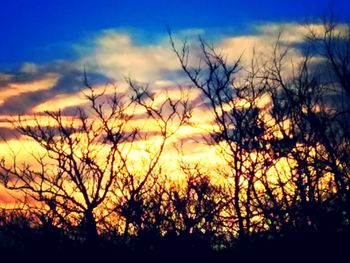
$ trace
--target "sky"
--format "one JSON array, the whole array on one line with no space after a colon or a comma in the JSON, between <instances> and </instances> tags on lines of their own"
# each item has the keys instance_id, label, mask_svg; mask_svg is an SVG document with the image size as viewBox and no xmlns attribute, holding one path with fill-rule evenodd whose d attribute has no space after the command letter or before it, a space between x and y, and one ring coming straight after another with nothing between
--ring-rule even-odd
<instances>
[{"instance_id":1,"label":"sky","mask_svg":"<svg viewBox=\"0 0 350 263\"><path fill-rule=\"evenodd\" d=\"M169 44L167 26L172 29L176 42L187 37L191 40L198 40L199 34L232 59L236 59L243 54L242 63L249 60L253 49L259 53L268 53L280 30L284 32L281 40L285 45L296 46L303 43L303 38L306 32L301 23L310 22L332 11L340 22L349 21L350 5L349 0L304 0L268 1L250 0L182 1L178 0L168 1L155 0L151 1L87 0L0 0L0 137L6 140L0 142L0 153L9 146L27 148L23 138L18 138L8 119L20 115L30 118L47 110L63 110L69 115L70 110L85 103L82 93L85 88L82 81L84 68L98 89L111 81L124 88L126 75L144 83L148 83L155 93L166 89L171 90L184 80L180 66ZM211 121L199 109L193 118L204 127ZM201 153L209 152L199 144L188 147L201 158ZM178 138L196 137L200 132L186 129ZM199 101L195 94L192 98L195 106ZM3 197L0 189L0 202Z\"/></svg>"},{"instance_id":2,"label":"sky","mask_svg":"<svg viewBox=\"0 0 350 263\"><path fill-rule=\"evenodd\" d=\"M0 5L0 31L3 39L0 43L0 69L10 69L23 62L41 63L59 59L68 59L77 58L78 54L72 46L78 43L90 42L94 36L103 30L110 29L137 31L143 34L141 41L150 42L157 35L166 33L167 24L174 30L194 28L206 29L219 34L234 34L247 33L251 24L271 22L298 22L324 14L331 7L335 9L338 16L343 17L350 13L350 3L346 0L292 0L281 1L275 0L264 1L254 0L222 0L210 1L194 0L188 1L180 0L164 1L160 0L142 1L105 0L101 1L87 0L83 1L75 0L1 0Z\"/></svg>"}]
</instances>

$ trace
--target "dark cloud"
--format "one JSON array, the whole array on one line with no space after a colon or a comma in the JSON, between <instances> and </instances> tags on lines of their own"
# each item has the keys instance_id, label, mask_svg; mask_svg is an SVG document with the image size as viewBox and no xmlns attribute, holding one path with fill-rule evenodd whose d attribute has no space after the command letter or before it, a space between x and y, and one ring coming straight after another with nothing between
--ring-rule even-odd
<instances>
[{"instance_id":1,"label":"dark cloud","mask_svg":"<svg viewBox=\"0 0 350 263\"><path fill-rule=\"evenodd\" d=\"M41 103L54 96L55 92L53 91L44 90L42 91L29 92L8 98L0 107L0 114L7 114L11 115L14 114L14 115L30 113L32 108Z\"/></svg>"},{"instance_id":2,"label":"dark cloud","mask_svg":"<svg viewBox=\"0 0 350 263\"><path fill-rule=\"evenodd\" d=\"M46 74L56 74L60 76L59 80L57 82L52 88L45 90L40 90L22 93L16 96L9 97L0 107L0 114L8 114L12 115L25 114L30 114L34 107L60 94L73 94L84 88L84 82L83 65L81 70L77 68L74 64L67 62L56 62L51 64L36 66L34 71L28 72L23 72L23 70L13 71L8 73L11 77L0 79L0 91L7 89L11 83L22 84L37 81L43 79ZM92 83L98 83L107 82L107 78L101 75L91 72L88 76Z\"/></svg>"},{"instance_id":3,"label":"dark cloud","mask_svg":"<svg viewBox=\"0 0 350 263\"><path fill-rule=\"evenodd\" d=\"M18 138L20 135L16 129L14 128L0 127L0 137L1 141L3 139L8 140L16 138Z\"/></svg>"}]
</instances>

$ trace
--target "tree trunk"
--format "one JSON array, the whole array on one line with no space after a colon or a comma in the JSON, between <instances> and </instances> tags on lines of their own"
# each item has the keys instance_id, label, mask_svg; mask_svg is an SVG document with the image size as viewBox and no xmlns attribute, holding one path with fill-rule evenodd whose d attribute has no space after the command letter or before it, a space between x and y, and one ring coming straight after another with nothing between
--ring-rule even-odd
<instances>
[{"instance_id":1,"label":"tree trunk","mask_svg":"<svg viewBox=\"0 0 350 263\"><path fill-rule=\"evenodd\" d=\"M98 246L98 235L96 222L93 214L92 209L88 209L85 214L85 228L84 230L86 234L86 242L89 247L95 247L97 244Z\"/></svg>"}]
</instances>

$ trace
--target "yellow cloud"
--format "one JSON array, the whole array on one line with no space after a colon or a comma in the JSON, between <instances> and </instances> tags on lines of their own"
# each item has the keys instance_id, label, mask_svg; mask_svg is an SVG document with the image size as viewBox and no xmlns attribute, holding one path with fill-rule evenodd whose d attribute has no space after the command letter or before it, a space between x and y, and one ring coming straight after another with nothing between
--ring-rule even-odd
<instances>
[{"instance_id":1,"label":"yellow cloud","mask_svg":"<svg viewBox=\"0 0 350 263\"><path fill-rule=\"evenodd\" d=\"M85 95L89 95L91 91L87 87L74 93L65 93L59 94L48 100L38 105L31 110L35 113L47 111L55 111L62 110L69 107L77 107L89 102ZM94 86L94 93L97 94L103 93L107 95L114 92L114 88L104 84ZM117 85L117 93L125 93L127 87L125 83L121 83Z\"/></svg>"}]
</instances>

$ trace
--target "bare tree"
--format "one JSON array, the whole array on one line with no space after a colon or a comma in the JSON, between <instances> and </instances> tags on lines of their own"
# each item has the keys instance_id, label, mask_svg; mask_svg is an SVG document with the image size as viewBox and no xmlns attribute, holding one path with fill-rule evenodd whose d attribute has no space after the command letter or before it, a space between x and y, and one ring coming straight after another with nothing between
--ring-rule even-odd
<instances>
[{"instance_id":1,"label":"bare tree","mask_svg":"<svg viewBox=\"0 0 350 263\"><path fill-rule=\"evenodd\" d=\"M61 112L44 112L51 122L49 127L40 122L40 117L36 117L34 126L28 125L20 116L16 123L17 129L21 134L34 140L43 150L43 154L36 153L32 155L37 164L33 166L26 163L20 164L14 159L10 167L3 158L1 162L1 180L5 187L11 190L21 191L32 198L40 204L46 204L43 208L52 217L54 224L68 228L79 226L85 232L88 242L95 243L98 237L98 225L109 215L117 211L126 218L126 234L131 219L129 213L133 215L138 212L136 205L143 197L157 182L160 156L163 152L167 139L175 133L177 129L187 121L190 116L190 109L187 104L185 96L175 100L169 98L161 104L159 108L153 107L151 98L147 94L146 90L130 81L130 86L135 95L131 98L118 94L116 90L110 95L105 95L105 91L97 94L86 80L86 85L90 90L90 94L85 95L90 102L90 113L78 108L76 116L68 117ZM161 141L158 147L141 149L147 154L141 161L133 160L130 155L138 141L147 139L149 135L143 135L140 130L130 124L135 115L134 111L137 106L142 107L148 115L157 125ZM136 161L141 170L137 171L132 166Z\"/></svg>"},{"instance_id":2,"label":"bare tree","mask_svg":"<svg viewBox=\"0 0 350 263\"><path fill-rule=\"evenodd\" d=\"M2 159L1 166L1 181L8 189L21 191L30 196L35 200L46 205L45 209L51 214L56 224L66 226L81 225L89 242L95 242L97 238L97 230L95 214L101 203L108 199L109 193L119 173L124 167L115 165L123 143L133 138L136 133L126 133L125 127L132 116L126 115L125 111L130 105L125 105L116 93L109 99L110 112L106 115L102 113L102 105L96 104L102 94L96 95L92 89L91 94L87 96L92 104L92 108L97 115L97 119L92 119L82 110L78 110L77 115L67 119L61 112L45 112L46 116L53 122L51 126L46 126L41 123L39 116L35 120L35 126L29 126L20 116L16 124L18 131L23 135L29 137L38 143L45 153L32 155L37 163L36 168L25 163L19 165L14 158L13 164L9 167ZM112 144L101 144L106 137L110 140ZM112 120L113 127L109 126ZM104 149L107 153L103 153Z\"/></svg>"},{"instance_id":3,"label":"bare tree","mask_svg":"<svg viewBox=\"0 0 350 263\"><path fill-rule=\"evenodd\" d=\"M347 197L349 177L346 158L348 150L348 142L347 127L348 111L344 109L339 99L346 91L346 78L343 74L347 69L347 60L348 56L346 34L335 30L336 24L324 23L320 30L322 33L311 32L307 37L308 43L301 54L302 60L299 64L293 64L293 70L286 75L282 72L286 64L291 62L286 59L288 51L277 43L270 63L266 65L264 72L266 83L272 102L270 114L275 121L275 127L279 132L279 136L271 141L275 156L287 160L286 165L290 173L286 176L274 187L280 187L280 191L266 191L271 200L282 199L282 203L276 202L271 206L279 209L285 220L279 220L279 225L287 222L295 227L310 227L318 230L320 220L326 209L334 210L328 206L338 201L334 201L339 198L347 203ZM272 187L265 183L265 188ZM323 35L320 39L319 34Z\"/></svg>"},{"instance_id":4,"label":"bare tree","mask_svg":"<svg viewBox=\"0 0 350 263\"><path fill-rule=\"evenodd\" d=\"M179 129L191 121L192 108L188 93L180 87L175 96L168 89L157 94L147 85L128 79L129 92L121 94L116 87L98 93L84 78L89 92L86 96L89 106L69 116L61 112L46 112L44 116L36 116L32 125L20 116L15 124L20 134L36 142L40 150L32 155L35 164L19 163L16 154L10 164L3 158L0 163L0 181L7 189L22 192L31 211L35 211L35 223L42 226L46 224L65 231L70 235L82 234L89 245L97 244L101 232L112 239L117 239L134 248L140 246L149 250L162 247L161 242L174 238L185 247L199 246L220 248L252 240L258 236L279 237L290 229L316 231L331 229L335 232L348 228L350 209L350 157L349 108L345 104L349 95L349 28L325 21L321 31L314 31L312 25L303 50L297 50L298 62L289 60L290 47L285 48L279 37L269 59L253 57L250 66L243 67L239 58L232 62L203 40L199 39L199 65L192 65L190 45L185 41L178 50L170 33L171 45L191 85L200 92L205 112L211 114L212 124L203 136L206 143L215 149L222 162L210 170L199 164L180 162L179 170L184 180L177 183L170 180L162 158ZM329 227L326 222L331 216L334 227ZM41 123L41 118L50 119L48 124Z\"/></svg>"},{"instance_id":5,"label":"bare tree","mask_svg":"<svg viewBox=\"0 0 350 263\"><path fill-rule=\"evenodd\" d=\"M254 65L254 60L253 58L251 70L248 70L244 82L239 84L235 77L244 69L240 66L240 58L232 63L227 61L224 55L216 52L214 48L202 40L200 40L201 62L204 64L194 68L189 61L189 45L185 42L180 50L176 49L173 39L170 34L172 47L178 58L184 71L195 87L201 91L204 100L213 115L214 123L213 129L210 133L210 137L207 141L211 145L219 147L221 155L229 168L222 174L226 177L230 177L234 181L232 187L233 191L231 200L233 205L238 226L238 235L242 237L249 232L251 225L251 218L257 215L258 211L252 207L253 186L255 183L255 177L263 160L255 155L261 153L263 136L265 132L265 127L264 120L261 116L261 110L258 104L258 100L265 92L262 80L258 78L259 72L259 68Z\"/></svg>"},{"instance_id":6,"label":"bare tree","mask_svg":"<svg viewBox=\"0 0 350 263\"><path fill-rule=\"evenodd\" d=\"M124 238L127 238L129 234L134 235L150 227L150 222L156 220L154 223L161 223L160 220L164 196L165 188L159 184L161 183L165 184L162 167L160 160L166 146L167 141L177 132L180 127L188 123L192 110L189 103L188 96L185 91L180 91L180 96L174 99L167 95L164 100L158 100L163 94L152 94L148 87L138 83L129 79L128 82L134 93L133 100L144 112L146 121L152 125L153 133L156 133L159 139L158 143L154 145L154 140L150 145L146 145L142 150L145 155L142 161L142 165L137 171L130 169L132 165L125 160L126 169L120 180L116 181L119 192L117 199L119 199L114 211L125 219ZM146 141L148 134L140 136L139 140Z\"/></svg>"},{"instance_id":7,"label":"bare tree","mask_svg":"<svg viewBox=\"0 0 350 263\"><path fill-rule=\"evenodd\" d=\"M207 140L209 144L218 148L221 156L228 164L222 174L233 179L231 194L233 217L237 219L237 234L242 237L252 232L263 231L267 227L272 231L280 231L284 225L305 226L317 227L317 218L323 204L334 203L334 198L348 199L348 159L348 130L347 125L348 111L334 101L338 94L347 93L349 48L348 41L348 28L327 22L323 24L320 37L318 32L310 30L305 50L299 52L302 61L296 64L288 59L289 48L282 48L280 38L278 38L271 59L258 63L253 57L250 69L240 66L240 59L229 63L223 54L219 53L204 41L200 39L200 64L194 67L191 60L190 45L185 41L181 48L177 49L170 33L170 41L184 71L194 86L201 91L205 103L213 115L214 125ZM270 106L263 108L258 103L264 96L270 99ZM236 80L245 75L243 84ZM323 58L321 64L315 58ZM279 168L283 162L284 169Z\"/></svg>"}]
</instances>

